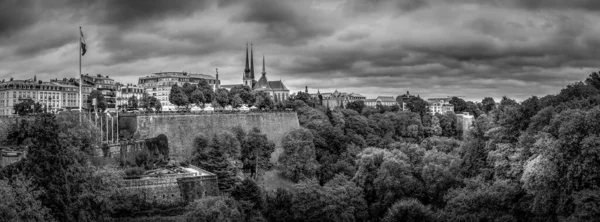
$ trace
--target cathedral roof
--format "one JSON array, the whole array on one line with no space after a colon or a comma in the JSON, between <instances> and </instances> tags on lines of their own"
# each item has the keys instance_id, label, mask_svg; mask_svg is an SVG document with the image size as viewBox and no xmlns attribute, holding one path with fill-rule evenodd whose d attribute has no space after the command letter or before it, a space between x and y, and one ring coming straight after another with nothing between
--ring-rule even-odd
<instances>
[{"instance_id":1,"label":"cathedral roof","mask_svg":"<svg viewBox=\"0 0 600 222\"><path fill-rule=\"evenodd\" d=\"M283 83L280 79L279 81L269 81L268 83L271 89L276 90L288 90L288 89Z\"/></svg>"},{"instance_id":2,"label":"cathedral roof","mask_svg":"<svg viewBox=\"0 0 600 222\"><path fill-rule=\"evenodd\" d=\"M269 83L266 77L266 75L262 75L261 77L256 84L255 84L253 89L271 89L271 86L270 88Z\"/></svg>"}]
</instances>

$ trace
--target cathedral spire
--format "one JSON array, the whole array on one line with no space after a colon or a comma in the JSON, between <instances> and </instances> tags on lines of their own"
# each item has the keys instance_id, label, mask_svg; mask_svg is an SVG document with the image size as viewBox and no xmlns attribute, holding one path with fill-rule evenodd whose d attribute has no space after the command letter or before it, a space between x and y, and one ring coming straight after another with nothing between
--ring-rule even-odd
<instances>
[{"instance_id":1,"label":"cathedral spire","mask_svg":"<svg viewBox=\"0 0 600 222\"><path fill-rule=\"evenodd\" d=\"M263 65L262 74L265 75L266 75L265 62L265 58L263 53Z\"/></svg>"},{"instance_id":2,"label":"cathedral spire","mask_svg":"<svg viewBox=\"0 0 600 222\"><path fill-rule=\"evenodd\" d=\"M250 51L251 55L250 53L251 59L250 57L251 63L250 62L251 69L250 67L251 72L250 70L251 75L250 78L253 79L254 79L254 67L253 52L253 46L251 42L250 49Z\"/></svg>"},{"instance_id":3,"label":"cathedral spire","mask_svg":"<svg viewBox=\"0 0 600 222\"><path fill-rule=\"evenodd\" d=\"M250 71L249 66L248 49L248 43L246 43L246 59L244 73L244 79L248 78L248 75Z\"/></svg>"}]
</instances>

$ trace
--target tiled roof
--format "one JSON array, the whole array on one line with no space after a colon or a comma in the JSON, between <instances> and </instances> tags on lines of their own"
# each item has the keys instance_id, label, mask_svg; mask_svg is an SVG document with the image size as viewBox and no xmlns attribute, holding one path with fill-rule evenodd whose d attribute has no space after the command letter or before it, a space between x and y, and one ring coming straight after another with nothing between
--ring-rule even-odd
<instances>
[{"instance_id":1,"label":"tiled roof","mask_svg":"<svg viewBox=\"0 0 600 222\"><path fill-rule=\"evenodd\" d=\"M288 90L288 88L284 85L282 81L269 81L268 83L271 89L276 90Z\"/></svg>"},{"instance_id":2,"label":"tiled roof","mask_svg":"<svg viewBox=\"0 0 600 222\"><path fill-rule=\"evenodd\" d=\"M383 102L396 102L396 101L393 96L381 96L377 97L377 99L382 101Z\"/></svg>"},{"instance_id":3,"label":"tiled roof","mask_svg":"<svg viewBox=\"0 0 600 222\"><path fill-rule=\"evenodd\" d=\"M220 85L220 87L225 88L232 88L236 86L243 86L243 84L231 84L227 85Z\"/></svg>"},{"instance_id":4,"label":"tiled roof","mask_svg":"<svg viewBox=\"0 0 600 222\"><path fill-rule=\"evenodd\" d=\"M260 79L258 81L254 86L253 89L271 89L271 88L268 81L267 80L266 75L262 75Z\"/></svg>"}]
</instances>

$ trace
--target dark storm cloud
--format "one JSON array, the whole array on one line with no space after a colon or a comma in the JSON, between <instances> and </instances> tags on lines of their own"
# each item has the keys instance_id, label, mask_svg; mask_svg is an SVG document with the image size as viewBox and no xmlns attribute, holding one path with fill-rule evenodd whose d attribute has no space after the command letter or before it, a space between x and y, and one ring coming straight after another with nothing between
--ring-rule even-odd
<instances>
[{"instance_id":1,"label":"dark storm cloud","mask_svg":"<svg viewBox=\"0 0 600 222\"><path fill-rule=\"evenodd\" d=\"M254 42L255 55L266 54L269 78L282 78L292 92L307 85L311 88L350 90L373 97L379 95L397 95L407 90L418 91L423 97L468 94L480 96L501 96L504 91L509 95L524 97L533 94L557 92L567 81L581 80L589 71L600 68L600 25L596 24L600 17L600 1L520 0L301 0L294 1L270 0L134 1L113 0L106 1L0 1L0 70L0 78L22 72L22 67L31 67L27 74L43 73L49 77L75 72L77 61L77 26L83 26L90 49L84 60L84 72L108 74L125 78L117 81L136 82L137 77L162 70L213 70L216 66L227 84L238 83L243 66L244 42Z\"/></svg>"},{"instance_id":2,"label":"dark storm cloud","mask_svg":"<svg viewBox=\"0 0 600 222\"><path fill-rule=\"evenodd\" d=\"M107 24L123 27L127 27L139 23L146 23L170 17L185 17L195 12L201 11L207 7L213 1L209 0L171 0L167 1L153 0L107 0L105 1L99 1L92 5L91 9L99 13L94 13L94 16L97 20Z\"/></svg>"},{"instance_id":3,"label":"dark storm cloud","mask_svg":"<svg viewBox=\"0 0 600 222\"><path fill-rule=\"evenodd\" d=\"M235 22L255 23L267 29L262 33L261 39L285 45L292 45L305 44L309 39L332 35L335 31L336 23L335 19L322 14L312 13L314 11L310 7L310 1L305 0L293 1L265 0L255 0L251 1L243 1L242 12L231 19Z\"/></svg>"},{"instance_id":4,"label":"dark storm cloud","mask_svg":"<svg viewBox=\"0 0 600 222\"><path fill-rule=\"evenodd\" d=\"M0 38L5 37L3 36L11 35L32 24L37 21L35 14L36 14L34 7L34 2L30 1L10 0L4 0L0 2Z\"/></svg>"}]
</instances>

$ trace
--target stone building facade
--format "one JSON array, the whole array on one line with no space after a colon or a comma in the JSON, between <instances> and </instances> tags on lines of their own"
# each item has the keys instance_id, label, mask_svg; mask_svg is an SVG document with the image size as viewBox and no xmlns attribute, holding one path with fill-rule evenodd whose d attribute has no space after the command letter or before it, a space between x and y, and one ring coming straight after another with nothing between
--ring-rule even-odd
<instances>
[{"instance_id":1,"label":"stone building facade","mask_svg":"<svg viewBox=\"0 0 600 222\"><path fill-rule=\"evenodd\" d=\"M21 80L13 80L12 78L8 81L4 81L0 82L0 116L8 116L15 115L14 110L14 105L15 105L29 99L36 103L40 103L48 112L56 112L69 109L77 109L79 105L79 84L77 79L65 79L61 80L55 79L48 82L44 82L34 77L33 79ZM83 93L83 99L85 102L93 87L85 83L82 89Z\"/></svg>"},{"instance_id":2,"label":"stone building facade","mask_svg":"<svg viewBox=\"0 0 600 222\"><path fill-rule=\"evenodd\" d=\"M137 194L141 198L150 203L168 204L192 201L209 196L217 196L219 193L217 176L214 174L191 165L187 167L181 167L186 173L167 174L133 179L123 179L119 184L121 189L130 194Z\"/></svg>"},{"instance_id":3,"label":"stone building facade","mask_svg":"<svg viewBox=\"0 0 600 222\"><path fill-rule=\"evenodd\" d=\"M367 100L365 99L367 98L360 94L356 93L351 93L339 92L336 90L332 93L321 93L318 89L317 93L310 94L310 95L313 100L321 102L320 98L319 100L319 95L322 99L322 104L323 106L332 107L345 107L348 103L360 100Z\"/></svg>"}]
</instances>

